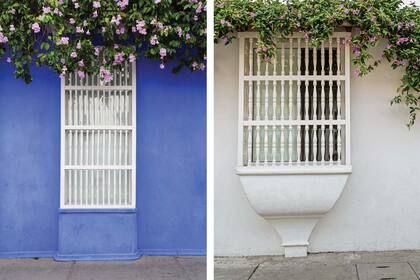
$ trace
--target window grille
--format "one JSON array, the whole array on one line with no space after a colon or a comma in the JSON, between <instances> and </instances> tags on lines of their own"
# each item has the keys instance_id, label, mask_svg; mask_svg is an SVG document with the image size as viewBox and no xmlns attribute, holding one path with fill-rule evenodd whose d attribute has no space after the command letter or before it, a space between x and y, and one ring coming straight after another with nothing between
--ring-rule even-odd
<instances>
[{"instance_id":1,"label":"window grille","mask_svg":"<svg viewBox=\"0 0 420 280\"><path fill-rule=\"evenodd\" d=\"M136 73L135 64L127 64L122 65L121 70L115 71L111 82L104 84L97 75L88 75L82 80L75 73L71 73L61 80L61 135L62 139L61 148L61 208L135 208L136 192L135 184L136 140Z\"/></svg>"},{"instance_id":2,"label":"window grille","mask_svg":"<svg viewBox=\"0 0 420 280\"><path fill-rule=\"evenodd\" d=\"M349 33L338 31L316 48L312 47L309 40L305 38L299 33L285 39L279 39L274 58L269 62L264 61L256 50L257 35L253 33L240 33L239 110L239 131L238 164L240 168L263 168L271 167L281 169L296 168L300 169L350 166L350 62Z\"/></svg>"}]
</instances>

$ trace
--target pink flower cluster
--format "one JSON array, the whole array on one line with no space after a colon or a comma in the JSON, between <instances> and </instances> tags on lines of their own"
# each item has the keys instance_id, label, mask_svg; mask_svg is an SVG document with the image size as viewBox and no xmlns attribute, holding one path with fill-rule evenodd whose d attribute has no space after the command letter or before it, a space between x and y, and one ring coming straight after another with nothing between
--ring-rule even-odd
<instances>
[{"instance_id":1,"label":"pink flower cluster","mask_svg":"<svg viewBox=\"0 0 420 280\"><path fill-rule=\"evenodd\" d=\"M101 55L100 54L101 48L99 47L95 47L94 50L94 54L97 56Z\"/></svg>"},{"instance_id":2,"label":"pink flower cluster","mask_svg":"<svg viewBox=\"0 0 420 280\"><path fill-rule=\"evenodd\" d=\"M197 70L205 70L205 66L204 63L198 63L195 61L194 61L191 66L194 71Z\"/></svg>"},{"instance_id":3,"label":"pink flower cluster","mask_svg":"<svg viewBox=\"0 0 420 280\"><path fill-rule=\"evenodd\" d=\"M398 65L405 65L406 63L406 61L401 59L399 59L393 62L395 63L393 64Z\"/></svg>"},{"instance_id":4,"label":"pink flower cluster","mask_svg":"<svg viewBox=\"0 0 420 280\"><path fill-rule=\"evenodd\" d=\"M156 35L153 35L150 40L150 44L154 46L155 45L159 44L159 42Z\"/></svg>"},{"instance_id":5,"label":"pink flower cluster","mask_svg":"<svg viewBox=\"0 0 420 280\"><path fill-rule=\"evenodd\" d=\"M7 43L8 41L7 35L6 37L1 31L0 33L0 43Z\"/></svg>"},{"instance_id":6,"label":"pink flower cluster","mask_svg":"<svg viewBox=\"0 0 420 280\"><path fill-rule=\"evenodd\" d=\"M164 28L164 27L163 23L160 22L155 19L153 19L150 24L158 28L158 29L163 30Z\"/></svg>"},{"instance_id":7,"label":"pink flower cluster","mask_svg":"<svg viewBox=\"0 0 420 280\"><path fill-rule=\"evenodd\" d=\"M159 52L161 60L162 59L164 59L167 55L167 50L164 48L160 48L160 52Z\"/></svg>"},{"instance_id":8,"label":"pink flower cluster","mask_svg":"<svg viewBox=\"0 0 420 280\"><path fill-rule=\"evenodd\" d=\"M118 14L117 17L113 16L111 20L111 23L118 25L120 25L120 22L122 18L120 14Z\"/></svg>"},{"instance_id":9,"label":"pink flower cluster","mask_svg":"<svg viewBox=\"0 0 420 280\"><path fill-rule=\"evenodd\" d=\"M405 37L401 37L397 40L396 44L399 45L406 43L410 41L410 38Z\"/></svg>"},{"instance_id":10,"label":"pink flower cluster","mask_svg":"<svg viewBox=\"0 0 420 280\"><path fill-rule=\"evenodd\" d=\"M196 13L200 13L204 10L205 11L206 9L202 2L199 2L197 7L196 9Z\"/></svg>"},{"instance_id":11,"label":"pink flower cluster","mask_svg":"<svg viewBox=\"0 0 420 280\"><path fill-rule=\"evenodd\" d=\"M116 0L118 8L119 6L121 10L123 10L128 6L129 2L129 0Z\"/></svg>"},{"instance_id":12,"label":"pink flower cluster","mask_svg":"<svg viewBox=\"0 0 420 280\"><path fill-rule=\"evenodd\" d=\"M41 30L41 28L39 24L37 23L33 23L31 27L34 32L35 33L39 33Z\"/></svg>"},{"instance_id":13,"label":"pink flower cluster","mask_svg":"<svg viewBox=\"0 0 420 280\"><path fill-rule=\"evenodd\" d=\"M183 33L182 28L178 26L176 29L176 31L178 35L178 37L182 37Z\"/></svg>"},{"instance_id":14,"label":"pink flower cluster","mask_svg":"<svg viewBox=\"0 0 420 280\"><path fill-rule=\"evenodd\" d=\"M113 80L113 77L110 71L102 66L100 68L100 77L106 82L108 82Z\"/></svg>"},{"instance_id":15,"label":"pink flower cluster","mask_svg":"<svg viewBox=\"0 0 420 280\"><path fill-rule=\"evenodd\" d=\"M356 45L353 45L352 48L352 52L353 52L355 56L359 56L361 52L360 51L360 46Z\"/></svg>"},{"instance_id":16,"label":"pink flower cluster","mask_svg":"<svg viewBox=\"0 0 420 280\"><path fill-rule=\"evenodd\" d=\"M57 45L68 45L69 43L69 37L61 37L59 41L58 40Z\"/></svg>"},{"instance_id":17,"label":"pink flower cluster","mask_svg":"<svg viewBox=\"0 0 420 280\"><path fill-rule=\"evenodd\" d=\"M145 35L147 34L147 31L145 25L146 27L146 22L143 20L136 20L136 24L135 28L133 25L133 32L137 32L136 31L140 34Z\"/></svg>"},{"instance_id":18,"label":"pink flower cluster","mask_svg":"<svg viewBox=\"0 0 420 280\"><path fill-rule=\"evenodd\" d=\"M84 79L85 77L85 72L79 69L78 71L77 69L77 73L80 79Z\"/></svg>"},{"instance_id":19,"label":"pink flower cluster","mask_svg":"<svg viewBox=\"0 0 420 280\"><path fill-rule=\"evenodd\" d=\"M114 56L113 66L114 65L118 65L122 63L122 61L123 63L125 58L125 54L121 52L117 53Z\"/></svg>"}]
</instances>

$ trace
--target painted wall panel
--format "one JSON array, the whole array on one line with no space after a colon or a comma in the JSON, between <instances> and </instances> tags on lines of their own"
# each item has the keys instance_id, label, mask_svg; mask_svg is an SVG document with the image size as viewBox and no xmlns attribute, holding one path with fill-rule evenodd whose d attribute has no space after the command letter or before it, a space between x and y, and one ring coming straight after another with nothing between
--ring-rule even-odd
<instances>
[{"instance_id":1,"label":"painted wall panel","mask_svg":"<svg viewBox=\"0 0 420 280\"><path fill-rule=\"evenodd\" d=\"M0 78L0 257L2 252L39 252L54 251L57 245L58 215L60 148L60 85L58 77L46 69L34 69L34 76L38 78L32 84L28 85L21 81L17 81L13 76L11 66L4 64L0 64L1 73Z\"/></svg>"},{"instance_id":2,"label":"painted wall panel","mask_svg":"<svg viewBox=\"0 0 420 280\"><path fill-rule=\"evenodd\" d=\"M99 258L106 259L125 259L136 258L138 249L137 238L137 217L135 212L97 212L93 213L87 212L74 212L70 211L60 213L59 219L59 235L58 254L57 259L66 259L83 258L87 259L91 258L95 259Z\"/></svg>"},{"instance_id":3,"label":"painted wall panel","mask_svg":"<svg viewBox=\"0 0 420 280\"><path fill-rule=\"evenodd\" d=\"M201 254L205 253L206 235L206 135L205 72L199 72L191 73L185 70L176 75L171 74L170 65L163 71L159 69L158 63L146 60L142 60L138 63L137 134L137 162L138 198L137 203L139 214L139 245L145 254L154 254L162 252L169 254L177 253L184 254Z\"/></svg>"}]
</instances>

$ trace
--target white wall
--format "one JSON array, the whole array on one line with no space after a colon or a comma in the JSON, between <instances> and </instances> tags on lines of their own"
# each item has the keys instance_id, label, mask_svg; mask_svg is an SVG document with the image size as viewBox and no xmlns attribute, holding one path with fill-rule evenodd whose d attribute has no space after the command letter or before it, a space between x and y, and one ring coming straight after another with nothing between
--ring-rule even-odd
<instances>
[{"instance_id":1,"label":"white wall","mask_svg":"<svg viewBox=\"0 0 420 280\"><path fill-rule=\"evenodd\" d=\"M309 252L332 251L419 249L420 249L420 117L417 126L410 131L404 126L407 120L407 109L401 105L390 106L390 101L397 89L401 73L391 69L387 63L383 63L380 67L364 78L352 76L351 85L352 164L353 170L342 195L330 213L317 224L311 237ZM228 46L216 45L215 54L215 255L268 255L283 254L279 237L272 227L253 211L248 202L238 178L235 174L237 135L238 57L238 43ZM379 57L382 46L375 51Z\"/></svg>"}]
</instances>

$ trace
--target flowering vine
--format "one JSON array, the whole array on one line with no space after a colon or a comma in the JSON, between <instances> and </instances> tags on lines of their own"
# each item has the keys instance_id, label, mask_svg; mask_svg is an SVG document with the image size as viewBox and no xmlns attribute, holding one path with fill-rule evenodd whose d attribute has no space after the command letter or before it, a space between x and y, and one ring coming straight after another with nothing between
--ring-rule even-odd
<instances>
[{"instance_id":1,"label":"flowering vine","mask_svg":"<svg viewBox=\"0 0 420 280\"><path fill-rule=\"evenodd\" d=\"M390 103L403 103L409 107L409 116L408 127L413 126L416 118L416 113L420 111L420 9L414 4L406 5L400 0L292 0L285 1L263 0L251 1L247 0L215 0L215 42L222 41L228 45L235 37L235 32L256 31L260 35L257 44L259 53L268 60L273 56L278 36L285 37L297 31L304 32L306 37L310 38L311 44L316 46L329 37L333 31L344 26L353 29L351 43L353 55L352 60L355 75L362 76L370 72L384 59L390 62L393 69L401 68L405 69L397 95ZM388 43L383 52L382 57L376 58L368 51L377 44L380 39L385 39Z\"/></svg>"},{"instance_id":2,"label":"flowering vine","mask_svg":"<svg viewBox=\"0 0 420 280\"><path fill-rule=\"evenodd\" d=\"M120 67L125 61L134 62L140 55L160 61L160 68L164 68L169 61L174 60L179 63L173 70L178 71L184 66L194 70L204 70L206 57L206 0L146 0L142 1L124 0L5 0L0 2L0 59L4 58L15 66L15 76L29 83L32 79L30 69L33 64L48 66L61 75L75 71L81 79L87 74L94 73L99 74L104 81L113 80L111 69Z\"/></svg>"}]
</instances>

